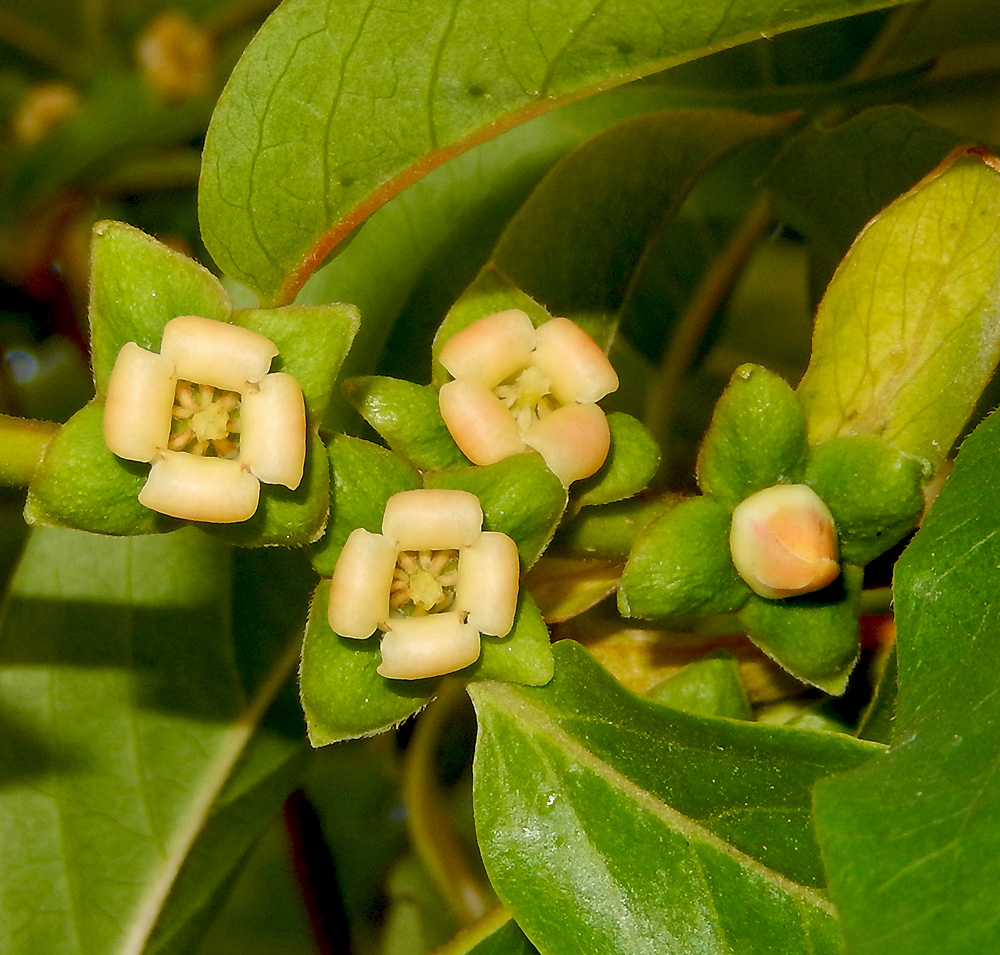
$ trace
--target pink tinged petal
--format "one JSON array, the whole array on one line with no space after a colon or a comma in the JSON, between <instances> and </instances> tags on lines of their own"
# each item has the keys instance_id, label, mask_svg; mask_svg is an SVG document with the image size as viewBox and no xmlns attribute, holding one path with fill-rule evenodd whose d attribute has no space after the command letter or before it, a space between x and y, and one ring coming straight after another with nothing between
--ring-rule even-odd
<instances>
[{"instance_id":1,"label":"pink tinged petal","mask_svg":"<svg viewBox=\"0 0 1000 955\"><path fill-rule=\"evenodd\" d=\"M560 407L531 427L525 435L525 442L540 453L549 469L566 485L594 474L603 465L610 449L610 430L604 413L596 404L580 404Z\"/></svg>"},{"instance_id":2,"label":"pink tinged petal","mask_svg":"<svg viewBox=\"0 0 1000 955\"><path fill-rule=\"evenodd\" d=\"M243 469L237 461L219 458L207 458L185 452L163 451L153 463L148 479L137 497L140 503L151 509L167 515L188 520L216 523L233 523L249 519L257 509L259 494L259 481Z\"/></svg>"},{"instance_id":3,"label":"pink tinged petal","mask_svg":"<svg viewBox=\"0 0 1000 955\"><path fill-rule=\"evenodd\" d=\"M481 532L483 513L478 499L466 491L446 489L417 489L398 493L389 498L385 508L382 525L382 534L396 542L399 550L434 550L463 548L472 544Z\"/></svg>"},{"instance_id":4,"label":"pink tinged petal","mask_svg":"<svg viewBox=\"0 0 1000 955\"><path fill-rule=\"evenodd\" d=\"M475 662L480 655L480 633L475 627L463 622L456 611L417 617L392 618L381 644L381 662L377 673L392 679L418 679L446 674L459 670Z\"/></svg>"},{"instance_id":5,"label":"pink tinged petal","mask_svg":"<svg viewBox=\"0 0 1000 955\"><path fill-rule=\"evenodd\" d=\"M175 363L175 377L232 391L245 391L248 382L258 383L268 372L272 358L278 354L278 349L268 338L246 328L197 316L190 315L175 317L165 325L160 352Z\"/></svg>"},{"instance_id":6,"label":"pink tinged petal","mask_svg":"<svg viewBox=\"0 0 1000 955\"><path fill-rule=\"evenodd\" d=\"M328 620L332 630L342 636L360 639L368 638L389 616L389 594L397 557L397 551L394 541L380 534L374 534L360 528L350 534L338 559L331 583L328 608Z\"/></svg>"},{"instance_id":7,"label":"pink tinged petal","mask_svg":"<svg viewBox=\"0 0 1000 955\"><path fill-rule=\"evenodd\" d=\"M262 379L258 390L248 390L242 396L240 414L241 423L239 460L263 483L283 485L291 489L297 488L302 478L306 449L306 418L304 400L301 388L295 378L285 373L268 374Z\"/></svg>"},{"instance_id":8,"label":"pink tinged petal","mask_svg":"<svg viewBox=\"0 0 1000 955\"><path fill-rule=\"evenodd\" d=\"M750 496L734 508L730 537L730 547L734 565L741 576L758 595L774 599L812 592L830 584L838 575L836 528L828 508L812 489L804 485L777 485Z\"/></svg>"},{"instance_id":9,"label":"pink tinged petal","mask_svg":"<svg viewBox=\"0 0 1000 955\"><path fill-rule=\"evenodd\" d=\"M540 326L537 331L537 343L532 362L551 380L553 394L563 405L578 402L596 402L619 387L618 376L604 352L578 325L565 318L556 318Z\"/></svg>"},{"instance_id":10,"label":"pink tinged petal","mask_svg":"<svg viewBox=\"0 0 1000 955\"><path fill-rule=\"evenodd\" d=\"M447 428L462 452L476 465L489 465L525 450L519 427L507 406L484 384L471 378L461 378L443 385L439 392L439 407Z\"/></svg>"},{"instance_id":11,"label":"pink tinged petal","mask_svg":"<svg viewBox=\"0 0 1000 955\"><path fill-rule=\"evenodd\" d=\"M454 378L469 376L483 383L489 388L495 387L506 378L529 364L536 339L536 331L528 316L522 310L510 309L480 320L464 328L445 342L439 354L439 360Z\"/></svg>"},{"instance_id":12,"label":"pink tinged petal","mask_svg":"<svg viewBox=\"0 0 1000 955\"><path fill-rule=\"evenodd\" d=\"M497 636L507 636L513 625L518 593L519 563L517 547L513 540L505 534L497 532L483 532L475 542L460 552L455 604L457 611L468 613L467 622L481 632Z\"/></svg>"},{"instance_id":13,"label":"pink tinged petal","mask_svg":"<svg viewBox=\"0 0 1000 955\"><path fill-rule=\"evenodd\" d=\"M175 386L172 362L129 341L119 352L108 385L103 424L105 443L114 454L127 460L151 462L160 450L166 448L170 435Z\"/></svg>"}]
</instances>

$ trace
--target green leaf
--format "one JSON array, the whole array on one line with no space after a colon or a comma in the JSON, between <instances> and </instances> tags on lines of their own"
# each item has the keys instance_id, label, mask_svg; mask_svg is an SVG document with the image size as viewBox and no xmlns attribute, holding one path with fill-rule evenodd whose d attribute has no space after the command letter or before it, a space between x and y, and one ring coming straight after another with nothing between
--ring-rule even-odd
<instances>
[{"instance_id":1,"label":"green leaf","mask_svg":"<svg viewBox=\"0 0 1000 955\"><path fill-rule=\"evenodd\" d=\"M607 416L611 434L611 444L608 458L596 474L577 485L577 503L582 506L607 504L625 499L644 489L655 474L660 462L660 451L655 439L642 423L629 415L618 412L611 412Z\"/></svg>"},{"instance_id":2,"label":"green leaf","mask_svg":"<svg viewBox=\"0 0 1000 955\"><path fill-rule=\"evenodd\" d=\"M238 64L216 109L206 139L200 190L200 215L205 242L222 270L259 291L268 300L289 301L314 268L377 207L447 159L513 125L595 88L606 88L747 39L886 5L869 0L814 0L790 9L780 0L766 0L735 10L724 0L711 0L694 10L662 2L651 10L625 1L581 7L575 0L559 0L529 15L515 7L454 6L439 0L403 14L355 1L288 0L270 17Z\"/></svg>"},{"instance_id":3,"label":"green leaf","mask_svg":"<svg viewBox=\"0 0 1000 955\"><path fill-rule=\"evenodd\" d=\"M601 134L565 157L550 171L505 229L491 258L491 263L552 314L568 317L581 325L606 350L617 327L617 314L634 279L634 273L652 241L675 214L694 182L725 155L743 144L788 129L791 116L765 117L747 113L691 110L659 113L633 118Z\"/></svg>"},{"instance_id":4,"label":"green leaf","mask_svg":"<svg viewBox=\"0 0 1000 955\"><path fill-rule=\"evenodd\" d=\"M996 770L1000 708L996 676L1000 666L1000 644L994 639L1000 625L1000 518L996 505L1000 484L996 463L1000 448L1000 417L995 413L964 442L951 475L913 541L896 565L895 584L899 696L889 752L869 769L830 780L817 788L817 820L832 889L852 955L873 955L890 947L918 955L972 955L994 949L998 936L995 887L1000 884L1000 831L996 824L1000 793Z\"/></svg>"},{"instance_id":5,"label":"green leaf","mask_svg":"<svg viewBox=\"0 0 1000 955\"><path fill-rule=\"evenodd\" d=\"M686 614L713 614L734 612L745 603L750 591L733 566L729 548L730 512L711 498L695 497L677 504L648 526L637 538L623 573L618 600L620 610L624 616L655 618Z\"/></svg>"},{"instance_id":6,"label":"green leaf","mask_svg":"<svg viewBox=\"0 0 1000 955\"><path fill-rule=\"evenodd\" d=\"M0 948L10 955L89 955L186 950L210 917L233 872L298 778L304 753L300 717L278 693L294 673L302 614L301 560L285 553L231 566L229 550L191 529L154 537L117 539L48 528L33 533L11 587L0 646L0 778L0 882L4 887L4 919L0 921ZM275 587L259 586L265 571Z\"/></svg>"},{"instance_id":7,"label":"green leaf","mask_svg":"<svg viewBox=\"0 0 1000 955\"><path fill-rule=\"evenodd\" d=\"M356 309L349 305L329 305L325 306L292 306L280 309L243 309L234 311L231 317L233 323L255 331L272 341L280 352L271 367L271 372L285 372L294 376L302 388L310 426L317 426L321 423L333 393L338 371L359 328L360 320Z\"/></svg>"},{"instance_id":8,"label":"green leaf","mask_svg":"<svg viewBox=\"0 0 1000 955\"><path fill-rule=\"evenodd\" d=\"M649 692L648 697L658 703L698 715L711 716L722 716L734 719L750 720L752 715L746 691L740 678L738 662L729 651L721 650L709 653L684 667L658 684Z\"/></svg>"},{"instance_id":9,"label":"green leaf","mask_svg":"<svg viewBox=\"0 0 1000 955\"><path fill-rule=\"evenodd\" d=\"M137 495L144 485L149 469L149 464L123 461L107 449L103 434L104 399L94 399L67 422L49 443L30 486L25 511L25 520L30 524L71 527L92 532L117 535L155 533L177 529L181 522L146 508L138 502Z\"/></svg>"},{"instance_id":10,"label":"green leaf","mask_svg":"<svg viewBox=\"0 0 1000 955\"><path fill-rule=\"evenodd\" d=\"M577 645L564 639L555 645L556 677L544 689L485 682L469 686L480 725L474 765L474 799L480 846L494 887L529 939L548 955L577 955L581 952L632 953L828 953L839 952L839 933L833 909L820 890L822 868L811 825L811 788L817 778L863 762L881 748L838 735L774 729L743 722L693 716L640 699L626 692Z\"/></svg>"},{"instance_id":11,"label":"green leaf","mask_svg":"<svg viewBox=\"0 0 1000 955\"><path fill-rule=\"evenodd\" d=\"M440 414L437 389L394 378L373 376L350 379L344 383L344 392L349 401L365 419L386 441L392 450L421 470L455 467L469 464L449 433Z\"/></svg>"},{"instance_id":12,"label":"green leaf","mask_svg":"<svg viewBox=\"0 0 1000 955\"><path fill-rule=\"evenodd\" d=\"M376 734L392 728L424 707L433 697L438 680L390 680L378 674L380 633L365 640L343 638L333 632L326 620L330 582L324 579L317 587L310 610L302 652L300 688L310 742L315 746Z\"/></svg>"},{"instance_id":13,"label":"green leaf","mask_svg":"<svg viewBox=\"0 0 1000 955\"><path fill-rule=\"evenodd\" d=\"M484 511L484 530L504 532L517 543L523 571L531 567L549 543L566 507L567 494L559 479L554 476L537 453L529 452L512 456L492 465L436 472L426 475L425 482L427 487L465 490L477 496Z\"/></svg>"},{"instance_id":14,"label":"green leaf","mask_svg":"<svg viewBox=\"0 0 1000 955\"><path fill-rule=\"evenodd\" d=\"M803 481L816 491L830 510L835 520L840 541L840 558L847 563L862 565L868 563L897 543L914 528L923 510L922 471L919 461L895 450L873 436L855 435L830 439L813 448Z\"/></svg>"},{"instance_id":15,"label":"green leaf","mask_svg":"<svg viewBox=\"0 0 1000 955\"><path fill-rule=\"evenodd\" d=\"M956 157L872 221L854 244L832 280L817 314L811 362L799 387L812 444L843 434L871 434L900 451L919 458L930 475L948 454L997 363L1000 340L998 313L1000 270L995 250L1000 229L1000 180L994 160L971 151Z\"/></svg>"},{"instance_id":16,"label":"green leaf","mask_svg":"<svg viewBox=\"0 0 1000 955\"><path fill-rule=\"evenodd\" d=\"M165 324L174 317L191 314L222 321L229 320L231 306L228 296L215 276L186 256L174 251L143 232L121 222L106 221L97 223L93 230L90 315L94 375L99 394L105 392L118 352L129 341L158 353Z\"/></svg>"},{"instance_id":17,"label":"green leaf","mask_svg":"<svg viewBox=\"0 0 1000 955\"><path fill-rule=\"evenodd\" d=\"M844 565L840 578L828 587L814 593L777 600L768 599L752 594L740 613L740 618L753 642L792 675L833 695L841 695L858 657L860 643L857 603L861 585L861 570Z\"/></svg>"},{"instance_id":18,"label":"green leaf","mask_svg":"<svg viewBox=\"0 0 1000 955\"><path fill-rule=\"evenodd\" d=\"M736 370L715 408L710 427L699 452L698 477L700 489L730 510L753 493L779 483L799 483L807 451L804 415L794 392L782 378L759 366L743 365Z\"/></svg>"},{"instance_id":19,"label":"green leaf","mask_svg":"<svg viewBox=\"0 0 1000 955\"><path fill-rule=\"evenodd\" d=\"M380 533L385 504L393 494L422 487L421 475L402 459L386 449L367 441L345 435L335 435L327 446L332 474L332 504L330 520L323 537L310 551L313 564L319 574L331 576L342 548L352 530L363 528L373 533Z\"/></svg>"},{"instance_id":20,"label":"green leaf","mask_svg":"<svg viewBox=\"0 0 1000 955\"><path fill-rule=\"evenodd\" d=\"M641 532L677 502L662 498L643 498L629 500L599 507L584 509L570 521L560 528L553 541L553 552L609 561L625 561Z\"/></svg>"}]
</instances>

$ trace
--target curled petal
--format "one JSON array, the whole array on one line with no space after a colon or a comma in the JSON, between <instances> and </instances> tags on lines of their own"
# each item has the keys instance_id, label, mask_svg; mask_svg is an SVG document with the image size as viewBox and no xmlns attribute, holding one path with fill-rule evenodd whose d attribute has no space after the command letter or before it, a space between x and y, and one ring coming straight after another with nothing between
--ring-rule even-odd
<instances>
[{"instance_id":1,"label":"curled petal","mask_svg":"<svg viewBox=\"0 0 1000 955\"><path fill-rule=\"evenodd\" d=\"M445 384L439 390L439 406L443 420L459 448L476 465L489 465L526 449L516 421L506 406L485 384L472 378L464 377Z\"/></svg>"},{"instance_id":2,"label":"curled petal","mask_svg":"<svg viewBox=\"0 0 1000 955\"><path fill-rule=\"evenodd\" d=\"M249 519L256 512L259 496L259 481L245 470L235 460L203 457L184 452L162 451L152 465L148 479L138 496L139 502L148 508L170 516L189 520L216 523L232 523Z\"/></svg>"},{"instance_id":3,"label":"curled petal","mask_svg":"<svg viewBox=\"0 0 1000 955\"><path fill-rule=\"evenodd\" d=\"M491 388L530 363L532 350L535 345L536 331L526 313L517 309L511 309L484 318L459 331L443 345L438 358L454 378L470 376Z\"/></svg>"},{"instance_id":4,"label":"curled petal","mask_svg":"<svg viewBox=\"0 0 1000 955\"><path fill-rule=\"evenodd\" d=\"M525 443L540 453L549 469L566 485L594 474L604 462L610 449L610 430L604 413L596 404L574 404L557 409L531 427L525 435Z\"/></svg>"},{"instance_id":5,"label":"curled petal","mask_svg":"<svg viewBox=\"0 0 1000 955\"><path fill-rule=\"evenodd\" d=\"M359 528L352 532L346 542L336 565L331 583L328 608L328 620L332 630L342 636L360 639L368 638L387 618L389 613L389 596L397 555L395 543L387 537Z\"/></svg>"},{"instance_id":6,"label":"curled petal","mask_svg":"<svg viewBox=\"0 0 1000 955\"><path fill-rule=\"evenodd\" d=\"M519 561L516 543L505 534L497 532L483 532L472 545L463 549L460 554L458 582L456 588L455 607L460 612L467 612L467 622L483 633L498 636L506 636L513 625L518 593Z\"/></svg>"},{"instance_id":7,"label":"curled petal","mask_svg":"<svg viewBox=\"0 0 1000 955\"><path fill-rule=\"evenodd\" d=\"M832 582L838 575L836 528L830 511L814 491L806 485L776 485L748 497L734 509L730 534L730 547L734 565L740 575L758 595L768 598L782 598L819 590Z\"/></svg>"},{"instance_id":8,"label":"curled petal","mask_svg":"<svg viewBox=\"0 0 1000 955\"><path fill-rule=\"evenodd\" d=\"M295 378L285 373L267 374L261 381L258 390L248 390L243 394L241 404L240 460L260 481L270 484L280 484L292 489L297 488L302 478L306 449L306 420L304 400L301 388Z\"/></svg>"},{"instance_id":9,"label":"curled petal","mask_svg":"<svg viewBox=\"0 0 1000 955\"><path fill-rule=\"evenodd\" d=\"M389 498L385 508L382 525L382 534L395 541L399 550L427 550L458 549L470 546L481 533L483 513L478 499L470 492L447 489L417 489L398 493Z\"/></svg>"},{"instance_id":10,"label":"curled petal","mask_svg":"<svg viewBox=\"0 0 1000 955\"><path fill-rule=\"evenodd\" d=\"M114 454L127 460L151 462L160 450L166 448L170 433L175 387L172 362L129 341L119 352L108 385L103 424L105 443Z\"/></svg>"},{"instance_id":11,"label":"curled petal","mask_svg":"<svg viewBox=\"0 0 1000 955\"><path fill-rule=\"evenodd\" d=\"M478 659L480 652L480 633L475 627L461 621L460 615L454 611L418 617L392 619L381 643L382 662L378 668L378 674L395 679L417 679L450 673L470 665Z\"/></svg>"},{"instance_id":12,"label":"curled petal","mask_svg":"<svg viewBox=\"0 0 1000 955\"><path fill-rule=\"evenodd\" d=\"M578 325L565 318L555 318L538 327L536 348L532 362L552 381L552 393L563 405L578 402L596 402L619 387L618 376L604 352Z\"/></svg>"},{"instance_id":13,"label":"curled petal","mask_svg":"<svg viewBox=\"0 0 1000 955\"><path fill-rule=\"evenodd\" d=\"M270 340L251 330L235 325L198 316L188 315L174 318L166 324L159 353L174 362L176 377L232 391L243 392L249 382L259 382L268 372L272 358L278 354L278 349Z\"/></svg>"}]
</instances>

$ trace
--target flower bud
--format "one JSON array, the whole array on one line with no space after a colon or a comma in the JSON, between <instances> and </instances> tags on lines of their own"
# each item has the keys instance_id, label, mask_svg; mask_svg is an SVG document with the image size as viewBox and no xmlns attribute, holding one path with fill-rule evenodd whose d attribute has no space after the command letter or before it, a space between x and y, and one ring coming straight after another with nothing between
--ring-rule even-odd
<instances>
[{"instance_id":1,"label":"flower bud","mask_svg":"<svg viewBox=\"0 0 1000 955\"><path fill-rule=\"evenodd\" d=\"M839 574L836 527L829 509L812 489L805 485L776 485L749 496L734 509L730 534L730 545L733 562L739 574L755 593L766 598L782 598L816 591L830 584Z\"/></svg>"}]
</instances>

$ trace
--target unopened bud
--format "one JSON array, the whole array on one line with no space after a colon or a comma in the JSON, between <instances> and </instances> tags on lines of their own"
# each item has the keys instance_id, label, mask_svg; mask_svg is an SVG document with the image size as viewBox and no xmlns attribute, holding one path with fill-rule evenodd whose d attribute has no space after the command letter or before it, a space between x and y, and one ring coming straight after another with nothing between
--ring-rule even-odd
<instances>
[{"instance_id":1,"label":"unopened bud","mask_svg":"<svg viewBox=\"0 0 1000 955\"><path fill-rule=\"evenodd\" d=\"M782 598L816 591L830 584L839 574L836 527L829 509L812 489L805 485L776 485L749 496L734 509L730 535L731 555L737 571L754 592L765 598Z\"/></svg>"}]
</instances>

